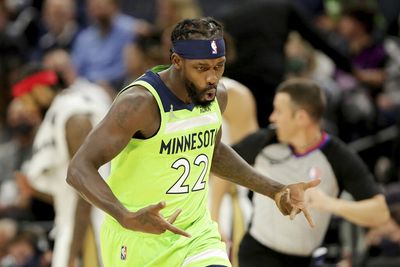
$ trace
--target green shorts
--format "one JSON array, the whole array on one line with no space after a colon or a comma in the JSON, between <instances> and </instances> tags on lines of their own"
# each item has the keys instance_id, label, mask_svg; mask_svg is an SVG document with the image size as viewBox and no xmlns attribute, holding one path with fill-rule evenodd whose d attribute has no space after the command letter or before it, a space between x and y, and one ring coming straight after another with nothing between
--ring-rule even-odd
<instances>
[{"instance_id":1,"label":"green shorts","mask_svg":"<svg viewBox=\"0 0 400 267\"><path fill-rule=\"evenodd\" d=\"M205 219L201 222L197 222L185 230L193 236L188 238L169 232L159 235L147 234L128 230L124 228L108 216L102 226L101 233L101 250L104 267L142 267L146 266L167 267L202 267L210 265L232 266L227 256L225 244L221 240L216 223Z\"/></svg>"}]
</instances>

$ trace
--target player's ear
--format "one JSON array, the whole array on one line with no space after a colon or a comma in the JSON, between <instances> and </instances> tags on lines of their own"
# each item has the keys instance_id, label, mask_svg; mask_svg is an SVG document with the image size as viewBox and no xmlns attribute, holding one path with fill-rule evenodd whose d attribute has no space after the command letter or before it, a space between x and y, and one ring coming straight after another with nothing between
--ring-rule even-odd
<instances>
[{"instance_id":1,"label":"player's ear","mask_svg":"<svg viewBox=\"0 0 400 267\"><path fill-rule=\"evenodd\" d=\"M182 57L175 53L172 53L171 58L172 66L173 64L175 68L179 70L180 68L181 70L182 62Z\"/></svg>"}]
</instances>

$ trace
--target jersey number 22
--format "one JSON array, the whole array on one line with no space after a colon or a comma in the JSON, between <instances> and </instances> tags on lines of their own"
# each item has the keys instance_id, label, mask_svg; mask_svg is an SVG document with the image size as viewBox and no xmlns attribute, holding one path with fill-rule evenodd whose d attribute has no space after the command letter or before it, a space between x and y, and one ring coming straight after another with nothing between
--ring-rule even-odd
<instances>
[{"instance_id":1,"label":"jersey number 22","mask_svg":"<svg viewBox=\"0 0 400 267\"><path fill-rule=\"evenodd\" d=\"M182 174L175 184L165 193L169 194L180 194L189 193L189 185L186 185L185 182L188 177L190 173L191 167L190 162L185 158L180 158L174 162L171 166L172 168L177 170L182 167L184 170ZM202 170L196 182L190 191L198 191L204 189L206 184L204 179L208 169L208 158L205 154L201 154L196 157L194 161L194 165L198 166L202 165Z\"/></svg>"}]
</instances>

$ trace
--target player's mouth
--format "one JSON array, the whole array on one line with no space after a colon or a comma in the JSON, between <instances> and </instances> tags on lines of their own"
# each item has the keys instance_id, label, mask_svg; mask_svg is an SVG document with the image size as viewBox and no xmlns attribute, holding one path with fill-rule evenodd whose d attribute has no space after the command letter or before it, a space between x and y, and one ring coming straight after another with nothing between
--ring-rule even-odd
<instances>
[{"instance_id":1,"label":"player's mouth","mask_svg":"<svg viewBox=\"0 0 400 267\"><path fill-rule=\"evenodd\" d=\"M205 95L205 100L210 101L214 100L214 99L216 96L216 91L218 90L214 89L210 89L206 91L204 95Z\"/></svg>"}]
</instances>

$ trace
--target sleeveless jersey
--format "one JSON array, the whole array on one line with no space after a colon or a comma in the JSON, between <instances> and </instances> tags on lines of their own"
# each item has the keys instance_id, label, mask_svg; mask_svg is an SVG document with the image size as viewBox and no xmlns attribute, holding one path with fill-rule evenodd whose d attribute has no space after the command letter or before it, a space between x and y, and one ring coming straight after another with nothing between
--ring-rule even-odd
<instances>
[{"instance_id":1,"label":"sleeveless jersey","mask_svg":"<svg viewBox=\"0 0 400 267\"><path fill-rule=\"evenodd\" d=\"M174 225L184 229L196 222L210 216L207 209L208 181L216 137L222 122L221 113L216 99L206 108L191 104L187 105L180 100L168 89L156 72L166 68L160 66L146 73L131 84L126 88L139 85L145 87L154 97L159 107L161 119L159 130L153 137L146 139L140 139L132 138L126 147L111 162L111 173L108 184L115 195L126 208L132 211L136 211L148 205L157 203L162 200L166 201L166 207L160 211L165 217L169 217L178 208L182 209L182 213L178 217Z\"/></svg>"}]
</instances>

